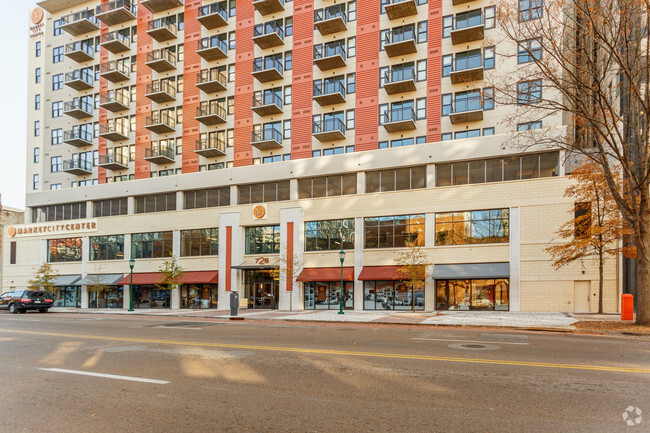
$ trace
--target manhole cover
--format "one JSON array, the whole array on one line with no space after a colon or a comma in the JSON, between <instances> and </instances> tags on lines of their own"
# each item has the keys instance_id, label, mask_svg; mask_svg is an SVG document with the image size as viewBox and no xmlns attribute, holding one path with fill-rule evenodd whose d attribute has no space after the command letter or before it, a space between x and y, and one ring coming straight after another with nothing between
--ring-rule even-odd
<instances>
[{"instance_id":1,"label":"manhole cover","mask_svg":"<svg viewBox=\"0 0 650 433\"><path fill-rule=\"evenodd\" d=\"M463 344L462 346L466 348L478 349L482 349L486 347L486 346L478 344Z\"/></svg>"},{"instance_id":2,"label":"manhole cover","mask_svg":"<svg viewBox=\"0 0 650 433\"><path fill-rule=\"evenodd\" d=\"M455 349L475 351L496 350L500 349L500 346L484 344L460 343L456 343L448 345L449 348Z\"/></svg>"}]
</instances>

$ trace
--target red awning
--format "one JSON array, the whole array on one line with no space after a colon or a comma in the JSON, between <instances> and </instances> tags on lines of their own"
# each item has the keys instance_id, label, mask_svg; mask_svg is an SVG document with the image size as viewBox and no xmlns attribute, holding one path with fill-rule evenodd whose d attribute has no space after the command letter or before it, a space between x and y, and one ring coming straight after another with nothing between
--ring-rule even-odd
<instances>
[{"instance_id":1,"label":"red awning","mask_svg":"<svg viewBox=\"0 0 650 433\"><path fill-rule=\"evenodd\" d=\"M359 280L363 281L370 280L403 280L408 278L401 270L403 266L364 266L359 276ZM421 268L422 273L421 278L424 278L425 274L425 267Z\"/></svg>"},{"instance_id":2,"label":"red awning","mask_svg":"<svg viewBox=\"0 0 650 433\"><path fill-rule=\"evenodd\" d=\"M302 282L317 281L341 281L341 267L328 267L326 268L306 268L298 275L297 280ZM354 267L343 267L343 281L354 281Z\"/></svg>"},{"instance_id":3,"label":"red awning","mask_svg":"<svg viewBox=\"0 0 650 433\"><path fill-rule=\"evenodd\" d=\"M210 284L214 284L218 283L218 271L189 271L183 273L181 280L181 284L199 284L203 283ZM133 285L155 285L160 284L164 278L164 274L157 272L153 272L149 273L133 273ZM118 282L117 285L130 285L130 274L128 274Z\"/></svg>"}]
</instances>

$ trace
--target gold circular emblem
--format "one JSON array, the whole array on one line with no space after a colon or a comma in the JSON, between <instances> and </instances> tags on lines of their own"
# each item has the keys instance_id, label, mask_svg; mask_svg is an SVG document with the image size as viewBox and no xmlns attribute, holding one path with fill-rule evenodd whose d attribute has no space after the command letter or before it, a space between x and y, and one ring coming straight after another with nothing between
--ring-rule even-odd
<instances>
[{"instance_id":1,"label":"gold circular emblem","mask_svg":"<svg viewBox=\"0 0 650 433\"><path fill-rule=\"evenodd\" d=\"M32 11L31 16L31 20L33 24L39 24L42 20L44 16L44 14L43 9L42 9L38 7Z\"/></svg>"},{"instance_id":2,"label":"gold circular emblem","mask_svg":"<svg viewBox=\"0 0 650 433\"><path fill-rule=\"evenodd\" d=\"M9 227L8 231L8 235L11 237L14 237L16 234L16 228L14 227Z\"/></svg>"},{"instance_id":3,"label":"gold circular emblem","mask_svg":"<svg viewBox=\"0 0 650 433\"><path fill-rule=\"evenodd\" d=\"M253 211L255 217L258 218L263 218L265 215L266 211L264 207L265 206L259 205L255 207Z\"/></svg>"}]
</instances>

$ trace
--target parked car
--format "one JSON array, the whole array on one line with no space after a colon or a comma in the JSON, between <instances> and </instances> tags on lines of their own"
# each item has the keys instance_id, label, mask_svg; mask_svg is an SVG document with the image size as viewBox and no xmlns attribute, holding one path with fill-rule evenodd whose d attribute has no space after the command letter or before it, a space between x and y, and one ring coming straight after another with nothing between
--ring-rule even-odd
<instances>
[{"instance_id":1,"label":"parked car","mask_svg":"<svg viewBox=\"0 0 650 433\"><path fill-rule=\"evenodd\" d=\"M20 313L24 313L28 310L37 310L42 313L46 313L53 304L53 296L49 293L43 291L27 290L22 289L3 293L0 297L0 309L8 309L10 314Z\"/></svg>"}]
</instances>

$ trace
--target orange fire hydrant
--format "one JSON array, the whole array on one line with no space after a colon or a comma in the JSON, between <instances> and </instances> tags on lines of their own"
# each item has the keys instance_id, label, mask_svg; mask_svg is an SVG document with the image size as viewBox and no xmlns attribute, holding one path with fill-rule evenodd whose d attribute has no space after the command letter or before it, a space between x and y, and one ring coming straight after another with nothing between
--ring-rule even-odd
<instances>
[{"instance_id":1,"label":"orange fire hydrant","mask_svg":"<svg viewBox=\"0 0 650 433\"><path fill-rule=\"evenodd\" d=\"M629 294L621 294L621 320L634 320L633 311L633 295Z\"/></svg>"}]
</instances>

